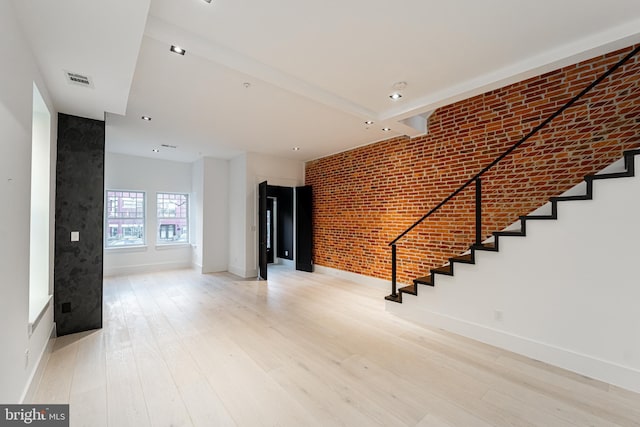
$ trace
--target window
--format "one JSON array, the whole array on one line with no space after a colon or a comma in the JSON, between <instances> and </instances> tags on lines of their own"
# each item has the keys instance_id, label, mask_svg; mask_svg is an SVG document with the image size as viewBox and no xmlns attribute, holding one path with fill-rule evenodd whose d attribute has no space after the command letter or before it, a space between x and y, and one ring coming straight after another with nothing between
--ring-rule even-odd
<instances>
[{"instance_id":1,"label":"window","mask_svg":"<svg viewBox=\"0 0 640 427\"><path fill-rule=\"evenodd\" d=\"M157 200L158 238L158 244L179 243L189 243L188 232L188 194L162 193L157 193Z\"/></svg>"},{"instance_id":2,"label":"window","mask_svg":"<svg viewBox=\"0 0 640 427\"><path fill-rule=\"evenodd\" d=\"M50 239L51 235L50 222L50 201L52 196L50 191L51 167L51 114L35 83L33 83L32 126L31 159L30 223L29 248L29 317L30 327L35 328L42 312L47 306L50 298Z\"/></svg>"},{"instance_id":3,"label":"window","mask_svg":"<svg viewBox=\"0 0 640 427\"><path fill-rule=\"evenodd\" d=\"M106 197L106 247L117 247L124 246L145 245L145 240L144 230L145 224L145 195L143 192L129 191L114 191L108 190Z\"/></svg>"}]
</instances>

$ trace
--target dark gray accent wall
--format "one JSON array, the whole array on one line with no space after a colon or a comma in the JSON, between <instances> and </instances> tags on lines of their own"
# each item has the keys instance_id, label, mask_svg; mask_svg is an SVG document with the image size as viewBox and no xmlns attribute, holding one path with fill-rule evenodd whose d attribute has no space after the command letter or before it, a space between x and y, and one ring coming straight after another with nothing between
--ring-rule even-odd
<instances>
[{"instance_id":1,"label":"dark gray accent wall","mask_svg":"<svg viewBox=\"0 0 640 427\"><path fill-rule=\"evenodd\" d=\"M55 247L54 276L54 315L58 336L102 327L103 253L104 160L105 138L105 122L67 115L59 113L58 124L56 179ZM71 231L79 231L79 241L71 242Z\"/></svg>"},{"instance_id":2,"label":"dark gray accent wall","mask_svg":"<svg viewBox=\"0 0 640 427\"><path fill-rule=\"evenodd\" d=\"M296 255L295 259L296 269L302 271L313 272L313 194L311 186L303 186L301 187L296 187L295 194L296 230Z\"/></svg>"}]
</instances>

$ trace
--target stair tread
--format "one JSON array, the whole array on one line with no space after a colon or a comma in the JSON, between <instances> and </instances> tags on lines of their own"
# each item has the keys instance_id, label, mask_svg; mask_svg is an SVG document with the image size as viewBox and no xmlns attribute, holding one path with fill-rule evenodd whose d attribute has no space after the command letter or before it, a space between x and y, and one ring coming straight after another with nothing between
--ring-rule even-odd
<instances>
[{"instance_id":1,"label":"stair tread","mask_svg":"<svg viewBox=\"0 0 640 427\"><path fill-rule=\"evenodd\" d=\"M452 275L452 271L451 264L432 269L431 270L432 273L444 274L448 275Z\"/></svg>"},{"instance_id":2,"label":"stair tread","mask_svg":"<svg viewBox=\"0 0 640 427\"><path fill-rule=\"evenodd\" d=\"M409 285L401 288L398 290L401 292L408 293L413 295L417 295L417 287L414 283L413 285Z\"/></svg>"},{"instance_id":3,"label":"stair tread","mask_svg":"<svg viewBox=\"0 0 640 427\"><path fill-rule=\"evenodd\" d=\"M528 220L548 220L557 219L555 215L550 214L548 215L530 215L521 217L521 219Z\"/></svg>"},{"instance_id":4,"label":"stair tread","mask_svg":"<svg viewBox=\"0 0 640 427\"><path fill-rule=\"evenodd\" d=\"M394 301L392 302L402 303L402 299L399 293L395 296L391 295L385 296L385 300Z\"/></svg>"},{"instance_id":5,"label":"stair tread","mask_svg":"<svg viewBox=\"0 0 640 427\"><path fill-rule=\"evenodd\" d=\"M495 235L502 236L523 236L525 235L522 230L510 230L508 231L501 231L492 233Z\"/></svg>"},{"instance_id":6,"label":"stair tread","mask_svg":"<svg viewBox=\"0 0 640 427\"><path fill-rule=\"evenodd\" d=\"M491 243L475 244L471 247L478 250L496 251L497 250L496 246L494 242L489 242Z\"/></svg>"},{"instance_id":7,"label":"stair tread","mask_svg":"<svg viewBox=\"0 0 640 427\"><path fill-rule=\"evenodd\" d=\"M616 172L603 174L591 175L585 176L585 180L597 180L612 179L616 178L629 177L633 176L632 171L625 171L621 172Z\"/></svg>"},{"instance_id":8,"label":"stair tread","mask_svg":"<svg viewBox=\"0 0 640 427\"><path fill-rule=\"evenodd\" d=\"M584 195L567 196L563 196L553 197L549 199L552 201L561 201L582 200L591 200L592 198L590 195L586 194Z\"/></svg>"},{"instance_id":9,"label":"stair tread","mask_svg":"<svg viewBox=\"0 0 640 427\"><path fill-rule=\"evenodd\" d=\"M424 276L414 279L414 284L421 284L431 286L433 286L433 283L431 275L427 275L429 276Z\"/></svg>"},{"instance_id":10,"label":"stair tread","mask_svg":"<svg viewBox=\"0 0 640 427\"><path fill-rule=\"evenodd\" d=\"M473 263L473 256L470 252L469 254L462 255L450 258L451 263L452 262L469 263Z\"/></svg>"}]
</instances>

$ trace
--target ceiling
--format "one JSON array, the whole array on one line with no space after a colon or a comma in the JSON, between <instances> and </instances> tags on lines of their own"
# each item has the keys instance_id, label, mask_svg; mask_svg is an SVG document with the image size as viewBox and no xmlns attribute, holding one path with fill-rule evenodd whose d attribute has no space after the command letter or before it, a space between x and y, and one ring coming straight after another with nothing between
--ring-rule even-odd
<instances>
[{"instance_id":1,"label":"ceiling","mask_svg":"<svg viewBox=\"0 0 640 427\"><path fill-rule=\"evenodd\" d=\"M202 156L228 158L249 151L302 160L313 159L394 136L424 134L425 116L440 106L621 47L640 42L640 3L636 0L488 0L480 1L386 0L326 0L318 3L295 0L213 0L210 4L202 0L12 0L58 111L98 119L106 118L108 151L180 161L192 161ZM64 70L90 76L94 87L86 88L66 82ZM399 101L388 98L397 82L406 82ZM172 43L186 49L184 57L168 51ZM140 120L143 115L151 117L151 121Z\"/></svg>"}]
</instances>

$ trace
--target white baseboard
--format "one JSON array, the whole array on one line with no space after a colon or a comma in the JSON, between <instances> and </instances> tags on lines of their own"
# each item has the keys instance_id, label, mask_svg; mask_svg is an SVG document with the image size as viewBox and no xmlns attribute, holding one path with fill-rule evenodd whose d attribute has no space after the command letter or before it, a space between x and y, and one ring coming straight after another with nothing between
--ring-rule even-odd
<instances>
[{"instance_id":1,"label":"white baseboard","mask_svg":"<svg viewBox=\"0 0 640 427\"><path fill-rule=\"evenodd\" d=\"M200 271L203 274L226 272L228 271L228 266L224 265L226 266L216 266L210 267L207 269L203 268L203 267L196 271Z\"/></svg>"},{"instance_id":2,"label":"white baseboard","mask_svg":"<svg viewBox=\"0 0 640 427\"><path fill-rule=\"evenodd\" d=\"M363 284L376 287L389 293L391 292L391 281L346 271L315 264L314 267L314 271L321 274L327 274L354 282L359 284Z\"/></svg>"},{"instance_id":3,"label":"white baseboard","mask_svg":"<svg viewBox=\"0 0 640 427\"><path fill-rule=\"evenodd\" d=\"M601 381L629 390L640 393L640 371L633 368L623 366L548 344L512 334L480 324L470 322L431 311L412 307L409 316L399 303L386 301L386 310L406 320L445 330L537 360Z\"/></svg>"},{"instance_id":4,"label":"white baseboard","mask_svg":"<svg viewBox=\"0 0 640 427\"><path fill-rule=\"evenodd\" d=\"M105 268L103 274L106 277L119 276L124 275L150 273L160 271L180 269L192 268L191 262L185 262L163 263L135 265L119 267Z\"/></svg>"},{"instance_id":5,"label":"white baseboard","mask_svg":"<svg viewBox=\"0 0 640 427\"><path fill-rule=\"evenodd\" d=\"M54 340L56 336L56 325L54 322L51 327L50 335L46 345L43 350L38 359L36 366L27 383L27 385L20 400L21 404L26 402L28 403L33 401L36 392L42 378L51 353L53 348Z\"/></svg>"},{"instance_id":6,"label":"white baseboard","mask_svg":"<svg viewBox=\"0 0 640 427\"><path fill-rule=\"evenodd\" d=\"M228 271L233 274L240 277L243 277L244 272L245 271L241 269L230 265L228 267Z\"/></svg>"},{"instance_id":7,"label":"white baseboard","mask_svg":"<svg viewBox=\"0 0 640 427\"><path fill-rule=\"evenodd\" d=\"M253 269L247 270L229 265L227 271L233 274L242 278L250 278L257 277L257 270Z\"/></svg>"}]
</instances>

